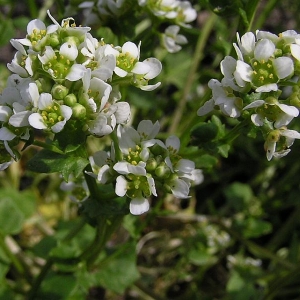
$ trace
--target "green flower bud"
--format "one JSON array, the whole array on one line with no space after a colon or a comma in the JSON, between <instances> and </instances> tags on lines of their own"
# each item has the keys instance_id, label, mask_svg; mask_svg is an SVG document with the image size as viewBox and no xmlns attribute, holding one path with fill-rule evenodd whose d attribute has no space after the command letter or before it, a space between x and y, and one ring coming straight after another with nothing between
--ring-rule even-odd
<instances>
[{"instance_id":1,"label":"green flower bud","mask_svg":"<svg viewBox=\"0 0 300 300\"><path fill-rule=\"evenodd\" d=\"M168 178L171 173L171 171L169 167L164 163L164 162L160 164L155 170L155 175L160 178L164 179Z\"/></svg>"},{"instance_id":2,"label":"green flower bud","mask_svg":"<svg viewBox=\"0 0 300 300\"><path fill-rule=\"evenodd\" d=\"M265 101L266 103L271 104L277 104L278 102L278 100L274 97L270 96L266 98Z\"/></svg>"},{"instance_id":3,"label":"green flower bud","mask_svg":"<svg viewBox=\"0 0 300 300\"><path fill-rule=\"evenodd\" d=\"M146 170L149 172L154 171L156 168L158 163L157 162L155 158L150 158L147 162L146 166Z\"/></svg>"},{"instance_id":4,"label":"green flower bud","mask_svg":"<svg viewBox=\"0 0 300 300\"><path fill-rule=\"evenodd\" d=\"M270 132L267 137L266 141L269 142L278 142L280 138L280 131L278 130L274 130Z\"/></svg>"},{"instance_id":5,"label":"green flower bud","mask_svg":"<svg viewBox=\"0 0 300 300\"><path fill-rule=\"evenodd\" d=\"M48 39L48 41L51 47L55 48L56 47L60 44L60 40L58 34L54 33L53 34L52 33Z\"/></svg>"},{"instance_id":6,"label":"green flower bud","mask_svg":"<svg viewBox=\"0 0 300 300\"><path fill-rule=\"evenodd\" d=\"M293 106L300 108L300 100L298 96L294 93L289 97L290 101L290 104Z\"/></svg>"},{"instance_id":7,"label":"green flower bud","mask_svg":"<svg viewBox=\"0 0 300 300\"><path fill-rule=\"evenodd\" d=\"M86 108L82 105L78 103L76 103L72 108L72 118L79 119L83 119L86 115Z\"/></svg>"},{"instance_id":8,"label":"green flower bud","mask_svg":"<svg viewBox=\"0 0 300 300\"><path fill-rule=\"evenodd\" d=\"M69 92L68 88L60 84L55 84L52 89L51 92L51 93L53 97L54 98L58 100L63 100L68 94L68 90Z\"/></svg>"},{"instance_id":9,"label":"green flower bud","mask_svg":"<svg viewBox=\"0 0 300 300\"><path fill-rule=\"evenodd\" d=\"M300 63L297 59L294 63L294 73L295 75L299 75L300 73Z\"/></svg>"},{"instance_id":10,"label":"green flower bud","mask_svg":"<svg viewBox=\"0 0 300 300\"><path fill-rule=\"evenodd\" d=\"M150 148L152 155L153 153L155 157L156 156L163 155L165 151L166 150L157 144L156 144L152 146L151 149Z\"/></svg>"},{"instance_id":11,"label":"green flower bud","mask_svg":"<svg viewBox=\"0 0 300 300\"><path fill-rule=\"evenodd\" d=\"M73 36L68 36L64 38L64 42L73 43L71 44L79 45L80 43L79 39L77 37Z\"/></svg>"},{"instance_id":12,"label":"green flower bud","mask_svg":"<svg viewBox=\"0 0 300 300\"><path fill-rule=\"evenodd\" d=\"M76 98L75 94L68 94L64 99L64 104L68 106L73 107L76 103L77 105L77 96Z\"/></svg>"}]
</instances>

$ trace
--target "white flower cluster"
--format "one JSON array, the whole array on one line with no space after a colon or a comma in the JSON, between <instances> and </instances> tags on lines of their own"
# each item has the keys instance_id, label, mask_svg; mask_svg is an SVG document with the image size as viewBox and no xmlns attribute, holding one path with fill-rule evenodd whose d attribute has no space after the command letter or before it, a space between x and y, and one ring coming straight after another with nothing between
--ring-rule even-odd
<instances>
[{"instance_id":1,"label":"white flower cluster","mask_svg":"<svg viewBox=\"0 0 300 300\"><path fill-rule=\"evenodd\" d=\"M119 86L123 84L130 84L146 91L152 90L158 87L160 83L148 84L149 80L154 78L161 72L162 64L155 58L149 58L140 62L140 46L129 41L120 46L113 46L95 38L89 33L90 27L76 27L73 18L64 19L60 25L48 12L53 24L47 27L42 21L37 19L30 21L28 25L26 38L11 40L11 44L15 47L17 51L11 63L8 64L8 69L14 73L9 77L7 85L0 97L0 141L1 152L12 153L11 147L17 145L20 139L29 140L31 128L46 130L55 134L61 131L67 126L75 132L79 130L88 135L104 136L111 133L117 125L126 123L130 117L130 107L128 103L120 100Z\"/></svg>"},{"instance_id":2,"label":"white flower cluster","mask_svg":"<svg viewBox=\"0 0 300 300\"><path fill-rule=\"evenodd\" d=\"M290 147L293 143L295 139L299 139L300 135L297 131L287 129L287 125L296 117L299 115L299 90L300 38L300 34L293 30L289 30L277 35L265 31L247 32L241 37L237 33L237 43L233 44L235 50L237 55L237 60L231 56L226 56L220 65L221 71L223 75L221 82L216 79L211 79L208 84L209 87L212 91L212 98L199 108L198 115L202 116L210 112L215 108L219 108L224 115L235 118L245 115L246 112L251 114L251 119L254 125L260 127L266 139L265 147L267 159L270 160L274 157L282 157L289 153ZM292 86L290 94L281 98L283 94L283 88L286 86Z\"/></svg>"},{"instance_id":3,"label":"white flower cluster","mask_svg":"<svg viewBox=\"0 0 300 300\"><path fill-rule=\"evenodd\" d=\"M144 120L139 123L136 131L133 127L118 126L117 133L119 147L116 150L113 143L110 153L103 151L96 152L93 156L94 173L88 173L97 178L100 183L104 184L113 182L115 186L115 193L119 196L126 196L131 199L130 206L130 212L135 215L139 215L149 210L149 203L148 198L152 195L157 196L156 187L159 186L165 191L171 193L178 198L189 198L189 190L192 183L198 184L202 182L203 178L202 170L196 169L194 162L182 158L179 154L180 142L178 138L174 136L170 136L164 144L161 140L155 138L160 128L158 121L154 124L148 120Z\"/></svg>"},{"instance_id":4,"label":"white flower cluster","mask_svg":"<svg viewBox=\"0 0 300 300\"><path fill-rule=\"evenodd\" d=\"M138 0L139 6L145 6L156 16L163 19L167 19L172 20L176 23L182 26L186 26L186 23L189 23L195 20L197 16L195 9L191 5L190 1L168 0L157 0L159 1L151 0Z\"/></svg>"},{"instance_id":5,"label":"white flower cluster","mask_svg":"<svg viewBox=\"0 0 300 300\"><path fill-rule=\"evenodd\" d=\"M157 1L151 0L138 0L139 6L145 7L157 17L161 19L169 22L173 22L173 24L168 26L165 30L160 36L161 41L161 45L170 53L175 53L181 50L181 45L188 43L187 38L183 35L179 33L181 27L189 27L189 23L194 21L197 17L197 13L189 1L167 0L161 0Z\"/></svg>"},{"instance_id":6,"label":"white flower cluster","mask_svg":"<svg viewBox=\"0 0 300 300\"><path fill-rule=\"evenodd\" d=\"M113 17L120 19L124 15L134 12L135 16L140 18L141 20L145 20L145 16L148 15L150 20L156 18L169 24L165 29L164 32L156 32L160 39L160 45L170 53L174 53L181 50L181 45L187 44L187 38L183 35L179 33L181 27L190 27L189 23L194 21L197 17L197 13L190 1L168 0L140 0L130 3L123 0L95 0L93 1L85 1L79 5L79 8L83 9L83 14L85 17L87 25L95 21L99 21L105 25L106 20Z\"/></svg>"}]
</instances>

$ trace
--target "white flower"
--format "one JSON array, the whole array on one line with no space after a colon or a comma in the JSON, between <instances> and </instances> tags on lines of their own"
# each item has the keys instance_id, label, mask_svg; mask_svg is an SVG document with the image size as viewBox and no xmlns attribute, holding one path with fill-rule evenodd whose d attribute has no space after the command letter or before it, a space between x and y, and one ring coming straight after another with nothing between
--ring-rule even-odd
<instances>
[{"instance_id":1,"label":"white flower","mask_svg":"<svg viewBox=\"0 0 300 300\"><path fill-rule=\"evenodd\" d=\"M253 123L257 126L262 126L266 117L270 122L274 122L274 127L277 128L288 125L295 116L296 118L299 114L299 110L295 107L280 103L274 98L269 97L265 100L256 100L249 104L250 105L245 106L243 110L251 109L252 108L256 108L256 113L251 115L251 119Z\"/></svg>"},{"instance_id":2,"label":"white flower","mask_svg":"<svg viewBox=\"0 0 300 300\"><path fill-rule=\"evenodd\" d=\"M93 163L92 165L96 165L92 168L96 169L99 168L99 170L97 170L97 174L98 173L96 177L99 182L103 184L107 184L105 183L110 182L114 179L114 174L115 172L112 167L114 163L115 159L114 147L112 142L111 148L111 152L109 154L105 151L98 151L94 153L92 157ZM93 176L95 174L93 173L88 173L88 174Z\"/></svg>"},{"instance_id":3,"label":"white flower","mask_svg":"<svg viewBox=\"0 0 300 300\"><path fill-rule=\"evenodd\" d=\"M269 161L274 157L278 157L278 158L282 157L286 155L290 152L290 148L294 142L295 139L300 139L300 133L294 130L289 130L284 127L271 131L268 135L268 136L264 145L266 153L267 158ZM280 149L276 151L276 144L282 139L284 139L284 142Z\"/></svg>"},{"instance_id":4,"label":"white flower","mask_svg":"<svg viewBox=\"0 0 300 300\"><path fill-rule=\"evenodd\" d=\"M97 114L96 115L95 119L91 120L87 122L88 127L88 131L92 134L100 137L103 136L110 134L114 129L117 124L116 118L114 114L116 110L116 108L114 107L110 107L109 109L104 112L104 111Z\"/></svg>"},{"instance_id":5,"label":"white flower","mask_svg":"<svg viewBox=\"0 0 300 300\"><path fill-rule=\"evenodd\" d=\"M44 70L50 74L54 80L64 80L66 79L72 81L76 81L82 78L86 72L86 68L82 64L78 64L74 62L78 55L78 49L73 43L67 42L62 44L58 53L50 46L45 46L45 52L41 55L37 55L42 64Z\"/></svg>"},{"instance_id":6,"label":"white flower","mask_svg":"<svg viewBox=\"0 0 300 300\"><path fill-rule=\"evenodd\" d=\"M152 194L157 197L154 180L150 175L144 176L140 176L138 169L135 174L130 172L126 174L133 174L133 180L130 181L124 177L126 176L121 175L117 177L115 191L118 196L122 197L126 195L131 198L129 210L134 215L139 215L144 213L149 210L149 202L147 198Z\"/></svg>"},{"instance_id":7,"label":"white flower","mask_svg":"<svg viewBox=\"0 0 300 300\"><path fill-rule=\"evenodd\" d=\"M106 105L108 101L110 94L112 90L112 86L100 79L96 77L90 78L91 74L90 70L88 71L87 71L83 77L83 89L84 93L82 96L86 98L88 102L88 104L93 112L101 112Z\"/></svg>"},{"instance_id":8,"label":"white flower","mask_svg":"<svg viewBox=\"0 0 300 300\"><path fill-rule=\"evenodd\" d=\"M34 50L35 51L41 51L47 42L49 35L57 31L58 27L57 25L51 25L46 28L45 24L40 20L39 19L35 19L31 21L30 21L27 26L27 35L25 39L18 39L14 41L16 41L23 45L28 46ZM15 46L15 44L12 45Z\"/></svg>"},{"instance_id":9,"label":"white flower","mask_svg":"<svg viewBox=\"0 0 300 300\"><path fill-rule=\"evenodd\" d=\"M131 127L126 127L119 125L117 129L117 134L119 142L119 146L122 153L129 156L131 151L135 154L131 157L136 160L138 156L141 160L145 161L148 159L149 151L147 148L152 146L155 144L163 145L163 143L155 138L155 137L159 131L160 127L159 123L157 122L153 124L150 120L142 120L139 124L137 130ZM135 152L138 151L138 153Z\"/></svg>"},{"instance_id":10,"label":"white flower","mask_svg":"<svg viewBox=\"0 0 300 300\"><path fill-rule=\"evenodd\" d=\"M182 47L180 45L186 44L188 42L185 36L178 34L180 29L181 28L177 25L169 25L165 30L164 34L162 34L162 45L166 48L169 53L175 53L181 50Z\"/></svg>"},{"instance_id":11,"label":"white flower","mask_svg":"<svg viewBox=\"0 0 300 300\"><path fill-rule=\"evenodd\" d=\"M285 79L292 75L294 71L294 65L292 59L288 57L279 57L275 58L276 45L269 39L262 39L255 43L254 42L254 34L248 33L242 37L242 41L237 41L241 47L241 52L237 46L235 46L239 59L236 64L236 69L234 73L235 80L240 87L244 87L248 82L254 87L256 92L264 92L277 91L278 89L277 83L281 80ZM248 63L244 61L243 53L251 58Z\"/></svg>"},{"instance_id":12,"label":"white flower","mask_svg":"<svg viewBox=\"0 0 300 300\"><path fill-rule=\"evenodd\" d=\"M52 17L49 10L47 10L47 13L50 19L52 20L58 31L64 31L64 35L77 37L76 38L80 41L82 41L84 38L87 32L88 32L92 29L89 27L79 26L77 27L73 18L71 17L67 18L62 20L61 25Z\"/></svg>"},{"instance_id":13,"label":"white flower","mask_svg":"<svg viewBox=\"0 0 300 300\"><path fill-rule=\"evenodd\" d=\"M124 43L122 47L120 48L116 48L120 51L117 55L117 59L116 66L114 70L115 73L120 77L124 77L130 72L138 74L142 74L140 73L141 71L143 75L145 73L149 70L144 70L143 66L141 66L138 62L140 55L140 46L141 42L137 47L134 43L128 41L128 42Z\"/></svg>"},{"instance_id":14,"label":"white flower","mask_svg":"<svg viewBox=\"0 0 300 300\"><path fill-rule=\"evenodd\" d=\"M26 55L19 51L17 51L14 56L13 60L9 64L8 62L7 67L10 71L19 75L22 77L28 77L33 75L33 70L32 72L31 66L32 62L30 57ZM24 58L24 57L26 57L25 61Z\"/></svg>"},{"instance_id":15,"label":"white flower","mask_svg":"<svg viewBox=\"0 0 300 300\"><path fill-rule=\"evenodd\" d=\"M226 56L221 62L220 65L221 71L224 76L224 77L221 82L224 87L229 87L238 92L244 92L248 90L250 86L250 84L242 79L240 75L236 70L237 66L237 60L230 56Z\"/></svg>"},{"instance_id":16,"label":"white flower","mask_svg":"<svg viewBox=\"0 0 300 300\"><path fill-rule=\"evenodd\" d=\"M197 113L200 117L208 113L214 109L214 106L219 106L222 112L226 115L234 118L238 118L241 114L242 108L243 103L241 98L235 96L232 92L231 88L223 86L219 81L215 79L211 79L207 85L212 89L212 98L208 101L201 107L198 109Z\"/></svg>"},{"instance_id":17,"label":"white flower","mask_svg":"<svg viewBox=\"0 0 300 300\"><path fill-rule=\"evenodd\" d=\"M195 164L193 161L186 159L182 159L178 154L180 147L180 141L178 137L174 136L167 137L167 139L165 144L169 154L165 159L165 163L170 169L172 173L165 181L166 186L168 186L173 195L178 198L182 199L189 198L189 190L192 183L196 184L200 184L203 180L203 175L201 170L195 169Z\"/></svg>"},{"instance_id":18,"label":"white flower","mask_svg":"<svg viewBox=\"0 0 300 300\"><path fill-rule=\"evenodd\" d=\"M83 63L86 68L90 68L92 71L91 75L96 77L105 81L112 77L114 70L116 66L116 58L118 51L111 46L106 44L102 41L100 42L96 39L92 37L91 33L87 33L85 41L80 46L80 52L84 55L86 59Z\"/></svg>"},{"instance_id":19,"label":"white flower","mask_svg":"<svg viewBox=\"0 0 300 300\"><path fill-rule=\"evenodd\" d=\"M52 132L57 133L61 131L66 123L70 118L72 114L72 109L65 105L60 105L52 99L51 94L47 93L42 93L39 98L38 107L39 112L33 113L30 115L28 119L31 126L37 129L46 129L48 128L52 130Z\"/></svg>"},{"instance_id":20,"label":"white flower","mask_svg":"<svg viewBox=\"0 0 300 300\"><path fill-rule=\"evenodd\" d=\"M190 1L179 1L178 6L178 10L179 12L176 19L179 25L180 24L182 26L187 26L186 23L189 23L193 21L197 18L197 14L196 10L192 7Z\"/></svg>"}]
</instances>

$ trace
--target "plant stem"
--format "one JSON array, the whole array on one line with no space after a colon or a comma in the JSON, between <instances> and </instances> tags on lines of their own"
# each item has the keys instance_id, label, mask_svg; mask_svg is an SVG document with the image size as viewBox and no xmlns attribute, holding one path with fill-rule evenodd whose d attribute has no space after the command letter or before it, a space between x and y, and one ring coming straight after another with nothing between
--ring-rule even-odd
<instances>
[{"instance_id":1,"label":"plant stem","mask_svg":"<svg viewBox=\"0 0 300 300\"><path fill-rule=\"evenodd\" d=\"M46 263L41 270L39 274L34 281L30 290L28 294L28 300L32 300L35 299L36 295L41 284L44 279L45 278L53 263L53 260L50 258L49 257Z\"/></svg>"},{"instance_id":2,"label":"plant stem","mask_svg":"<svg viewBox=\"0 0 300 300\"><path fill-rule=\"evenodd\" d=\"M210 34L217 19L217 17L215 14L211 14L208 20L199 35L194 54L191 67L187 78L185 86L183 90L181 98L173 117L172 123L169 129L169 133L174 134L176 130L179 125L182 118L184 111L185 113L185 108L188 96L195 79L198 67L203 57L203 50L207 44L207 40Z\"/></svg>"},{"instance_id":3,"label":"plant stem","mask_svg":"<svg viewBox=\"0 0 300 300\"><path fill-rule=\"evenodd\" d=\"M92 168L90 164L88 164L85 168L83 172L90 194L92 198L97 198L98 193L98 189L96 181L96 179L85 172L93 172Z\"/></svg>"},{"instance_id":4,"label":"plant stem","mask_svg":"<svg viewBox=\"0 0 300 300\"><path fill-rule=\"evenodd\" d=\"M39 274L35 279L28 294L28 300L34 300L41 284L49 271L51 268L54 262L53 258L49 257L46 262L46 263L42 268ZM86 218L81 218L80 222L74 226L68 234L63 238L62 242L67 242L71 240L74 236L76 236L86 223Z\"/></svg>"},{"instance_id":5,"label":"plant stem","mask_svg":"<svg viewBox=\"0 0 300 300\"><path fill-rule=\"evenodd\" d=\"M0 246L5 254L6 254L15 268L17 272L22 276L19 277L24 278L25 278L27 282L31 282L31 278L28 275L28 273L24 267L21 261L19 261L18 257L13 253L11 251L7 245L5 241L5 238L1 232L0 233Z\"/></svg>"},{"instance_id":6,"label":"plant stem","mask_svg":"<svg viewBox=\"0 0 300 300\"><path fill-rule=\"evenodd\" d=\"M253 242L244 238L238 233L222 223L221 221L217 220L212 222L217 225L222 229L229 233L232 237L236 239L246 246L249 251L253 253L258 257L262 257L267 258L281 265L287 269L290 270L294 270L296 266L292 263L282 258L265 248L260 246Z\"/></svg>"},{"instance_id":7,"label":"plant stem","mask_svg":"<svg viewBox=\"0 0 300 300\"><path fill-rule=\"evenodd\" d=\"M238 124L221 139L223 142L228 143L232 142L235 139L241 134L241 129L249 124L251 120L249 119L251 118L246 118L248 119L245 119L241 122Z\"/></svg>"}]
</instances>

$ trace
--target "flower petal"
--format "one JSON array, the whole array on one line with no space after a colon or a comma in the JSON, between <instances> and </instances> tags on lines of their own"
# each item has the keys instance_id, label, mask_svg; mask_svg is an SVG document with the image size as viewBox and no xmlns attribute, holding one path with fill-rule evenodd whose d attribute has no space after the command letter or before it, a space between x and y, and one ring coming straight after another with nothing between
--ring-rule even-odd
<instances>
[{"instance_id":1,"label":"flower petal","mask_svg":"<svg viewBox=\"0 0 300 300\"><path fill-rule=\"evenodd\" d=\"M135 198L131 200L129 208L130 209L130 213L134 215L140 215L148 211L150 206L149 207L149 202L146 198L140 197L139 198Z\"/></svg>"},{"instance_id":2,"label":"flower petal","mask_svg":"<svg viewBox=\"0 0 300 300\"><path fill-rule=\"evenodd\" d=\"M126 179L122 176L121 175L117 177L116 182L115 191L116 195L121 196L119 197L123 197L126 193L127 189L127 183Z\"/></svg>"},{"instance_id":3,"label":"flower petal","mask_svg":"<svg viewBox=\"0 0 300 300\"><path fill-rule=\"evenodd\" d=\"M293 74L294 70L294 65L292 59L288 57L278 57L273 61L273 65L276 72L276 75L280 78L278 79L283 79Z\"/></svg>"}]
</instances>

